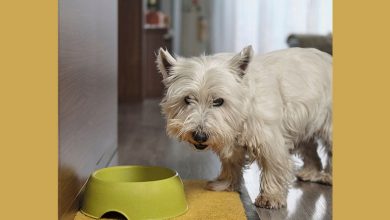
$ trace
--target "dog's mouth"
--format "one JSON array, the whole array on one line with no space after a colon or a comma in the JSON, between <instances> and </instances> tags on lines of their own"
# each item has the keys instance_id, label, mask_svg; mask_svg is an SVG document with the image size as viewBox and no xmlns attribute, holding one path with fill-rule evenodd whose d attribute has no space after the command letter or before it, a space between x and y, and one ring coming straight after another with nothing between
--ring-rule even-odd
<instances>
[{"instance_id":1,"label":"dog's mouth","mask_svg":"<svg viewBox=\"0 0 390 220\"><path fill-rule=\"evenodd\" d=\"M194 144L194 147L199 150L203 150L207 148L208 146L209 145L199 144Z\"/></svg>"}]
</instances>

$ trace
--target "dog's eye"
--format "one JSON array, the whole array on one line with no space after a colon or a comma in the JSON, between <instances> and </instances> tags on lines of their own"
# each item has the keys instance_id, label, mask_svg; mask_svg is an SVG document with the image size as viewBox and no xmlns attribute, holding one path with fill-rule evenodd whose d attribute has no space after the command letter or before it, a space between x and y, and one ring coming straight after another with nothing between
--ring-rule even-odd
<instances>
[{"instance_id":1,"label":"dog's eye","mask_svg":"<svg viewBox=\"0 0 390 220\"><path fill-rule=\"evenodd\" d=\"M213 100L213 106L216 107L222 106L224 102L224 99L220 98L216 98L218 99Z\"/></svg>"},{"instance_id":2,"label":"dog's eye","mask_svg":"<svg viewBox=\"0 0 390 220\"><path fill-rule=\"evenodd\" d=\"M184 98L184 102L188 105L190 104L190 100L191 100L189 96L187 96Z\"/></svg>"}]
</instances>

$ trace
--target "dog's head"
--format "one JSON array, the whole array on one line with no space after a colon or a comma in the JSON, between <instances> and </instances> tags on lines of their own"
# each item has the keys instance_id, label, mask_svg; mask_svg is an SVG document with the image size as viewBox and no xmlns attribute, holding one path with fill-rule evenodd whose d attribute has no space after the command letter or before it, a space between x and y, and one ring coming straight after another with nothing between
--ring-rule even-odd
<instances>
[{"instance_id":1,"label":"dog's head","mask_svg":"<svg viewBox=\"0 0 390 220\"><path fill-rule=\"evenodd\" d=\"M197 149L202 150L209 147L215 151L220 151L223 146L234 143L240 128L245 113L242 109L242 101L245 96L245 91L241 83L253 54L252 46L248 46L239 53L235 55L227 54L219 54L212 56L205 56L189 58L185 58L179 57L176 59L170 55L167 51L160 48L157 58L158 69L163 76L163 82L166 88L166 92L161 104L163 113L166 117L167 121L167 131L168 135L190 143Z\"/></svg>"}]
</instances>

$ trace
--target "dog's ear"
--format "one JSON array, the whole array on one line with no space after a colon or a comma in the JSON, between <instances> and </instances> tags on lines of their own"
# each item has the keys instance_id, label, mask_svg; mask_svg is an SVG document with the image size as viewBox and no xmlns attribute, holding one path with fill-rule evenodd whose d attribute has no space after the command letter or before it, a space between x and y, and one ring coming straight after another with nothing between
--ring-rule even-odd
<instances>
[{"instance_id":1,"label":"dog's ear","mask_svg":"<svg viewBox=\"0 0 390 220\"><path fill-rule=\"evenodd\" d=\"M241 77L245 75L247 69L250 62L252 58L254 53L251 45L249 45L241 50L241 52L240 52L231 59L231 65L236 69L238 69Z\"/></svg>"},{"instance_id":2,"label":"dog's ear","mask_svg":"<svg viewBox=\"0 0 390 220\"><path fill-rule=\"evenodd\" d=\"M170 71L172 67L176 62L175 58L172 57L168 51L161 48L160 48L158 53L156 62L159 70L163 77L163 79L167 78L170 74Z\"/></svg>"}]
</instances>

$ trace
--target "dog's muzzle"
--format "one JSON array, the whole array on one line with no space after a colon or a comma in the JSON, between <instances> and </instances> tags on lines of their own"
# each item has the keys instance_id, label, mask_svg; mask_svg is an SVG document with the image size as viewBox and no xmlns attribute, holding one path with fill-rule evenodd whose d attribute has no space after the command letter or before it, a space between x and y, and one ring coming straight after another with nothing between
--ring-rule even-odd
<instances>
[{"instance_id":1,"label":"dog's muzzle","mask_svg":"<svg viewBox=\"0 0 390 220\"><path fill-rule=\"evenodd\" d=\"M203 150L203 149L207 148L208 145L202 144L208 140L208 135L205 133L200 131L196 131L192 133L192 136L193 140L197 142L198 143L194 144L195 148L199 150Z\"/></svg>"}]
</instances>

